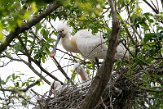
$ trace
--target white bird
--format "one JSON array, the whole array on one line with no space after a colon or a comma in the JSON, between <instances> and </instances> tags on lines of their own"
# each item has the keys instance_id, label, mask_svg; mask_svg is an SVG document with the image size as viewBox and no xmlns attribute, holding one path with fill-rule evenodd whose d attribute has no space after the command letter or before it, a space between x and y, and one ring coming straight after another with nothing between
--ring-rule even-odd
<instances>
[{"instance_id":1,"label":"white bird","mask_svg":"<svg viewBox=\"0 0 163 109\"><path fill-rule=\"evenodd\" d=\"M85 82L85 81L89 80L88 74L86 72L83 68L79 63L75 63L73 67L74 71L78 72L76 73L79 74L80 78L81 78L81 82Z\"/></svg>"},{"instance_id":2,"label":"white bird","mask_svg":"<svg viewBox=\"0 0 163 109\"><path fill-rule=\"evenodd\" d=\"M52 94L55 94L62 91L63 89L64 91L64 87L63 84L62 86L60 82L56 81L54 81L51 86L49 93L50 97Z\"/></svg>"},{"instance_id":3,"label":"white bird","mask_svg":"<svg viewBox=\"0 0 163 109\"><path fill-rule=\"evenodd\" d=\"M69 87L65 85L61 85L61 83L57 81L54 81L51 86L49 92L49 96L50 96L54 94L54 95L63 91L67 88L65 87ZM88 81L89 79L88 75L80 64L76 63L75 63L73 67L74 71L78 72L76 73L79 74L80 78L81 78L81 82L83 83Z\"/></svg>"},{"instance_id":4,"label":"white bird","mask_svg":"<svg viewBox=\"0 0 163 109\"><path fill-rule=\"evenodd\" d=\"M69 28L66 24L62 23L55 29L58 31L58 35L56 43L51 54L51 57L54 57L56 53L57 44L61 38L62 47L63 45L64 49L70 52L79 53L86 59L93 59L94 61L95 57L97 59L104 59L106 56L107 50L107 46L105 42L107 42L103 38L102 34L98 33L94 35L90 32L92 31L85 30L81 30L77 32L74 36L73 38L70 33ZM129 55L129 54L125 47L120 43L117 47L117 51L115 57L115 59L120 59L125 58L123 59L128 59Z\"/></svg>"}]
</instances>

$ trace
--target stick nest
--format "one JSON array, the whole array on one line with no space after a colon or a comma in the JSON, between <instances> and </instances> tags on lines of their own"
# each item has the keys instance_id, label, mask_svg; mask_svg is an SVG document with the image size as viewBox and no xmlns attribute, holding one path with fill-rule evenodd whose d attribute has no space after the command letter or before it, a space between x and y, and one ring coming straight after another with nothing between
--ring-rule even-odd
<instances>
[{"instance_id":1,"label":"stick nest","mask_svg":"<svg viewBox=\"0 0 163 109\"><path fill-rule=\"evenodd\" d=\"M141 76L136 74L132 80L128 78L122 74L117 73L119 72L115 72L112 74L112 78L105 89L98 104L96 105L95 109L106 109L118 107L130 106L131 103L133 107L133 103L135 99L140 93L139 93L137 85L141 84L139 77ZM79 109L81 103L84 99L85 98L91 84L91 80L85 82L80 84L74 85L68 86L70 85L65 86L64 85L60 91L54 91L52 95L53 96L47 96L49 95L43 96L38 100L37 105L34 109ZM122 73L125 71L121 72Z\"/></svg>"}]
</instances>

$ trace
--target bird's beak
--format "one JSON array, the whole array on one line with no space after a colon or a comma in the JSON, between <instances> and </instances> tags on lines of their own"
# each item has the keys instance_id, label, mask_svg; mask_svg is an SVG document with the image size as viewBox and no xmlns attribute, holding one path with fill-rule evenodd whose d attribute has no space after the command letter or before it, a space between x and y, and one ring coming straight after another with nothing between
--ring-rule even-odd
<instances>
[{"instance_id":1,"label":"bird's beak","mask_svg":"<svg viewBox=\"0 0 163 109\"><path fill-rule=\"evenodd\" d=\"M62 32L60 30L58 33L57 39L52 51L50 56L53 57L54 57L56 53L56 49L60 39L61 39L62 35Z\"/></svg>"}]
</instances>

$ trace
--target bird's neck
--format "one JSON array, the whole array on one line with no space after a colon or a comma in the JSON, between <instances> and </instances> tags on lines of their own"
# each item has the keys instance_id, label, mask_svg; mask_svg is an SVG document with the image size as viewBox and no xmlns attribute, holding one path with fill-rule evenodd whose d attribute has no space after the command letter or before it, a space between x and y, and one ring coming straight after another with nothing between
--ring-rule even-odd
<instances>
[{"instance_id":1,"label":"bird's neck","mask_svg":"<svg viewBox=\"0 0 163 109\"><path fill-rule=\"evenodd\" d=\"M83 82L88 80L89 79L87 74L83 71L84 72L79 72L80 78L81 76L81 81Z\"/></svg>"},{"instance_id":2,"label":"bird's neck","mask_svg":"<svg viewBox=\"0 0 163 109\"><path fill-rule=\"evenodd\" d=\"M64 48L66 50L70 52L79 53L79 51L77 47L76 40L76 38L74 37L69 36L67 37L62 38L62 45Z\"/></svg>"}]
</instances>

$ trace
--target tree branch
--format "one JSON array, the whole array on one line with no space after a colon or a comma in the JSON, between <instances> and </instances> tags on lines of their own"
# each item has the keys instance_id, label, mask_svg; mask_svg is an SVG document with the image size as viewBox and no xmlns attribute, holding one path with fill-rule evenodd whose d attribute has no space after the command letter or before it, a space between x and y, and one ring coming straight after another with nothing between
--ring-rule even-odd
<instances>
[{"instance_id":1,"label":"tree branch","mask_svg":"<svg viewBox=\"0 0 163 109\"><path fill-rule=\"evenodd\" d=\"M163 9L163 0L161 0L162 7Z\"/></svg>"},{"instance_id":2,"label":"tree branch","mask_svg":"<svg viewBox=\"0 0 163 109\"><path fill-rule=\"evenodd\" d=\"M61 85L65 84L56 77L50 73L45 69L44 70L43 66L38 63L38 61L37 61L32 58L32 60L43 72L55 80L61 83Z\"/></svg>"},{"instance_id":3,"label":"tree branch","mask_svg":"<svg viewBox=\"0 0 163 109\"><path fill-rule=\"evenodd\" d=\"M92 109L96 106L99 101L102 94L106 86L110 79L111 73L113 68L114 58L118 42L117 38L118 39L120 27L119 22L117 19L116 12L114 5L113 0L109 0L111 9L112 17L112 31L111 38L110 38L108 47L107 54L104 64L102 64L101 68L99 70L97 73L97 74L90 87L85 99L83 101L81 105L81 108L79 109Z\"/></svg>"},{"instance_id":4,"label":"tree branch","mask_svg":"<svg viewBox=\"0 0 163 109\"><path fill-rule=\"evenodd\" d=\"M8 89L0 88L0 91L7 91L17 93L15 92L21 91L19 92L24 92L28 91L28 90L36 85L41 81L39 80L35 81L37 82L32 83L25 88L21 89L16 90L18 89Z\"/></svg>"},{"instance_id":5,"label":"tree branch","mask_svg":"<svg viewBox=\"0 0 163 109\"><path fill-rule=\"evenodd\" d=\"M61 66L55 58L52 58L58 69L59 69L69 82L71 82L71 84L74 84L72 80L70 79Z\"/></svg>"},{"instance_id":6,"label":"tree branch","mask_svg":"<svg viewBox=\"0 0 163 109\"><path fill-rule=\"evenodd\" d=\"M147 0L143 0L156 14L159 14L159 10L158 10L151 5Z\"/></svg>"},{"instance_id":7,"label":"tree branch","mask_svg":"<svg viewBox=\"0 0 163 109\"><path fill-rule=\"evenodd\" d=\"M23 60L22 60L33 72L43 80L49 85L51 85L51 82L48 80L40 73L29 63Z\"/></svg>"},{"instance_id":8,"label":"tree branch","mask_svg":"<svg viewBox=\"0 0 163 109\"><path fill-rule=\"evenodd\" d=\"M62 82L57 78L43 68L38 61L32 58L28 52L28 51L21 38L19 36L18 39L20 42L22 46L23 47L25 52L24 53L28 58L28 60L34 62L42 71L55 80L60 82L62 84L64 83ZM34 70L34 73L38 75L38 76L44 80L46 81L44 82L47 82L49 84L48 80L40 74L34 69L30 63L31 62L27 62L23 61L25 64L29 66L29 69L30 67L33 72Z\"/></svg>"},{"instance_id":9,"label":"tree branch","mask_svg":"<svg viewBox=\"0 0 163 109\"><path fill-rule=\"evenodd\" d=\"M8 47L6 46L10 46L9 45L13 40L15 38L21 33L22 33L29 29L33 26L37 24L39 22L44 18L50 14L60 6L61 5L57 2L54 2L54 3L48 6L46 10L47 11L45 11L37 16L33 17L33 19L32 19L26 23L25 23L20 27L18 27L12 32L8 35L7 34L5 42L0 45L0 54Z\"/></svg>"}]
</instances>

